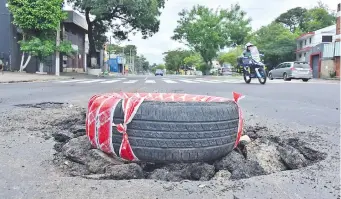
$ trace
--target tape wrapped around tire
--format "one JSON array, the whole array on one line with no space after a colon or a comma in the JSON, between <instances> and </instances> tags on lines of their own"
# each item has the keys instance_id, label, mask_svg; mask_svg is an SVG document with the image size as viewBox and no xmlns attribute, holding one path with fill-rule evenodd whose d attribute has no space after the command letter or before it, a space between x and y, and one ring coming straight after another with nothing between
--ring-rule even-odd
<instances>
[{"instance_id":1,"label":"tape wrapped around tire","mask_svg":"<svg viewBox=\"0 0 341 199\"><path fill-rule=\"evenodd\" d=\"M129 141L134 153L139 160L147 162L164 163L189 162L212 161L220 158L232 151L236 140L238 128L238 121L239 117L237 104L233 101L220 103L204 102L171 102L143 101L132 121L127 126L127 133L129 136ZM116 128L113 128L113 146L116 153L119 154L119 150L122 140L122 134L118 132ZM116 124L123 122L123 114L121 102L115 109L113 121Z\"/></svg>"}]
</instances>

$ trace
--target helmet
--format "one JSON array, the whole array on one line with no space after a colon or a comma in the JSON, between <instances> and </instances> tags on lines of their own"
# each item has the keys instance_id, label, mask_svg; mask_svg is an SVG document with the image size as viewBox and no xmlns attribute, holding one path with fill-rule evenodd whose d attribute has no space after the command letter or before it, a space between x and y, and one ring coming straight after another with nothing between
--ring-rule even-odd
<instances>
[{"instance_id":1,"label":"helmet","mask_svg":"<svg viewBox=\"0 0 341 199\"><path fill-rule=\"evenodd\" d=\"M249 42L245 45L245 49L250 46L253 46L253 44Z\"/></svg>"}]
</instances>

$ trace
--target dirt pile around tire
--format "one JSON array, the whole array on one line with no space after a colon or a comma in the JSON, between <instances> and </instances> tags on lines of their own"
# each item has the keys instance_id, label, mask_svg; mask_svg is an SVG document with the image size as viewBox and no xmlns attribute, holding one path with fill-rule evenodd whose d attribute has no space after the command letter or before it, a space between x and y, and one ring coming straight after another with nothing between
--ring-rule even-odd
<instances>
[{"instance_id":1,"label":"dirt pile around tire","mask_svg":"<svg viewBox=\"0 0 341 199\"><path fill-rule=\"evenodd\" d=\"M270 136L263 136L261 131L268 131L263 127L246 127L245 134L249 135L252 142L246 145L245 154L241 154L239 150L234 150L226 156L214 162L183 163L169 164L141 163L142 162L131 163L125 162L115 156L109 156L98 150L92 148L88 139L85 133L85 128L81 125L85 120L73 121L72 119L58 124L63 124L60 132L53 134L56 142L55 147L56 152L54 162L63 172L70 176L79 176L90 179L107 180L152 179L166 181L181 181L186 180L197 181L201 181L229 179L234 180L253 177L253 176L266 175L287 170L300 169L318 162L326 158L326 154L320 152L308 147L307 143L295 138L282 139L278 137ZM69 132L65 127L70 128Z\"/></svg>"}]
</instances>

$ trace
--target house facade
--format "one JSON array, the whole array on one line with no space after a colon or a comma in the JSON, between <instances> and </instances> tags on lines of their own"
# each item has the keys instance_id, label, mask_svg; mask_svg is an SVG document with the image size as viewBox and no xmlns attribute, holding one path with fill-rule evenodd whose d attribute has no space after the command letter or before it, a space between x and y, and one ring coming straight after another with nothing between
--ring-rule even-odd
<instances>
[{"instance_id":1,"label":"house facade","mask_svg":"<svg viewBox=\"0 0 341 199\"><path fill-rule=\"evenodd\" d=\"M320 72L320 77L328 78L335 77L333 76L340 78L340 66L341 46L340 41L341 41L340 37L341 33L341 26L340 28L341 22L341 3L339 3L337 7L337 16L336 29L336 33L335 38L332 43L325 44L322 52L323 53L318 55L321 57L319 61L320 63L320 68L319 66Z\"/></svg>"},{"instance_id":2,"label":"house facade","mask_svg":"<svg viewBox=\"0 0 341 199\"><path fill-rule=\"evenodd\" d=\"M305 61L309 62L310 60L310 56L312 52L313 47L322 43L331 43L335 41L336 29L336 25L332 25L319 30L313 31L315 32L310 32L303 34L299 37L297 38L296 43L297 43L296 58L297 61Z\"/></svg>"},{"instance_id":3,"label":"house facade","mask_svg":"<svg viewBox=\"0 0 341 199\"><path fill-rule=\"evenodd\" d=\"M313 72L313 78L319 78L340 77L340 22L340 3L337 6L337 18L336 25L329 26L319 30L313 32L309 32L301 35L297 40L296 61L302 61L309 62Z\"/></svg>"},{"instance_id":4,"label":"house facade","mask_svg":"<svg viewBox=\"0 0 341 199\"><path fill-rule=\"evenodd\" d=\"M87 24L85 18L78 13L72 10L66 10L68 17L61 24L61 40L67 40L71 41L73 47L77 52L74 57L70 58L62 54L60 55L59 72L78 71L86 71L87 61L87 48L88 50L86 39L87 35ZM0 56L5 62L5 66L7 70L20 70L20 65L22 52L20 51L20 47L18 43L22 37L20 30L12 24L13 18L7 7L7 0L0 0L0 33L1 37L0 48ZM52 56L47 57L44 63L44 67L43 72L54 75L56 62L55 55ZM34 73L39 71L39 61L34 57L32 57L25 70L27 73Z\"/></svg>"}]
</instances>

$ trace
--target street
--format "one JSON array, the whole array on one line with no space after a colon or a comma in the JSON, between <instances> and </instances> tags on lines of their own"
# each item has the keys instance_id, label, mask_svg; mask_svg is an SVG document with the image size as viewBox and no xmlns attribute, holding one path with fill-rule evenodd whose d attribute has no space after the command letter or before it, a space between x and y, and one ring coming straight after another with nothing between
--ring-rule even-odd
<instances>
[{"instance_id":1,"label":"street","mask_svg":"<svg viewBox=\"0 0 341 199\"><path fill-rule=\"evenodd\" d=\"M314 126L318 125L339 128L339 97L340 95L339 82L327 81L312 81L307 83L299 80L288 82L281 80L268 80L266 85L260 85L257 79L253 79L250 85L246 84L241 78L203 78L172 76L159 77L149 76L134 76L132 77L122 77L107 79L100 78L92 79L85 79L63 80L59 81L10 84L0 85L0 92L1 106L46 101L68 102L72 101L84 103L93 95L98 93L113 92L167 92L212 95L230 98L233 91L238 92L247 97L241 101L242 109L260 117L271 118L283 123L292 125L294 123L310 126Z\"/></svg>"},{"instance_id":2,"label":"street","mask_svg":"<svg viewBox=\"0 0 341 199\"><path fill-rule=\"evenodd\" d=\"M284 82L283 80L270 80L264 85L259 84L256 78L251 84L246 84L240 79L231 79L212 77L199 78L195 77L173 76L156 77L152 76L130 76L124 77L81 79L25 83L0 84L0 110L1 116L0 131L5 132L0 139L0 159L1 163L0 170L0 198L73 198L77 197L90 198L96 197L101 198L136 198L137 194L141 198L231 198L235 195L240 198L339 198L339 171L340 89L340 82L324 81L313 81L306 83L299 81ZM313 166L293 171L288 171L265 176L260 176L239 181L229 181L217 183L192 182L176 183L137 180L121 181L97 181L74 177L63 176L51 165L54 141L50 139L44 140L39 134L39 127L48 121L55 114L62 114L57 111L35 117L39 112L32 111L25 116L25 112L13 105L46 102L66 102L77 106L86 107L90 97L97 93L120 92L155 92L201 94L231 98L233 90L246 96L239 102L245 117L245 125L253 125L266 126L274 135L299 137L309 142L319 150L328 153L328 158L324 161ZM33 130L24 126L31 124L38 126ZM205 187L199 188L202 183ZM41 121L36 119L42 117Z\"/></svg>"}]
</instances>

